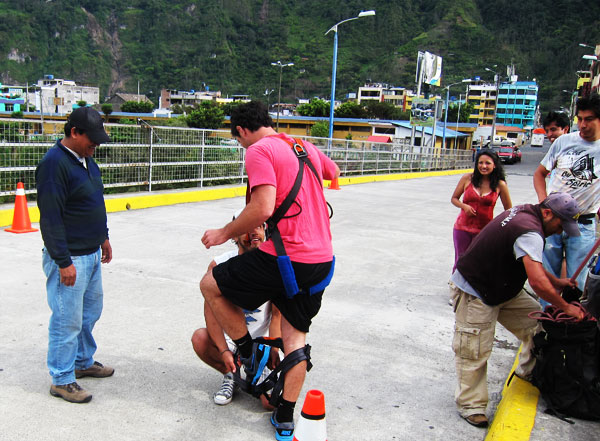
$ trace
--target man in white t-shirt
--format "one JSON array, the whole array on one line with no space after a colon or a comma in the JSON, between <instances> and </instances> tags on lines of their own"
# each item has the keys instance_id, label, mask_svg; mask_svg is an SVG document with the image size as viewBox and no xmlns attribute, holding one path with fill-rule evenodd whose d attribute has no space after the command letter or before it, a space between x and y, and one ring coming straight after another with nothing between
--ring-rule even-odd
<instances>
[{"instance_id":1,"label":"man in white t-shirt","mask_svg":"<svg viewBox=\"0 0 600 441\"><path fill-rule=\"evenodd\" d=\"M544 253L544 267L556 277L560 277L563 255L567 262L567 278L573 275L595 242L596 222L596 214L600 206L600 98L596 93L588 97L580 98L577 102L577 114L579 131L561 135L556 139L534 173L534 186L540 202L551 192L564 192L570 194L577 202L581 211L578 220L581 235L577 237L568 237L564 233L547 237ZM588 271L582 271L577 278L577 286L583 290ZM545 179L552 170L552 176L547 187Z\"/></svg>"},{"instance_id":2,"label":"man in white t-shirt","mask_svg":"<svg viewBox=\"0 0 600 441\"><path fill-rule=\"evenodd\" d=\"M218 323L209 305L205 301L204 310L206 328L197 329L191 339L194 350L200 359L223 374L223 379L221 387L213 396L214 402L219 405L225 405L231 402L234 390L234 382L233 373L236 368L233 355L236 349L235 344ZM281 316L279 310L269 301L252 310L244 310L247 326L252 338L265 336L280 337ZM208 270L236 256L257 248L265 239L264 227L260 226L248 233L233 239L238 248L222 254L214 258L209 265ZM271 367L278 363L279 359L278 349L274 347L271 351ZM261 401L264 407L272 410L265 398L261 396ZM234 215L233 220L238 216L239 212ZM269 372L265 368L265 373Z\"/></svg>"}]
</instances>

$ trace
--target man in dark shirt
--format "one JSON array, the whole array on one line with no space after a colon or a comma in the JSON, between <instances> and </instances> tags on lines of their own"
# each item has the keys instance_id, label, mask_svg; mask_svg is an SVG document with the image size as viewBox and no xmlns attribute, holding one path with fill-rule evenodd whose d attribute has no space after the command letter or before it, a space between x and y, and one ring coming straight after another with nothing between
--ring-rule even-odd
<instances>
[{"instance_id":1,"label":"man in dark shirt","mask_svg":"<svg viewBox=\"0 0 600 441\"><path fill-rule=\"evenodd\" d=\"M453 284L453 303L456 317L453 344L458 382L455 394L455 399L460 414L468 423L478 427L486 427L488 422L485 412L488 401L486 372L488 359L492 351L496 322L499 322L522 342L519 364L515 371L518 376L525 379L529 378L536 359L531 355L532 339L538 328L537 321L529 318L528 313L541 309L539 303L522 289L527 278L537 295L560 308L569 315L579 318L584 317L580 307L566 303L559 293L564 287L575 285L568 279L558 279L543 268L542 261L545 237L565 231L569 235L578 236L580 231L577 226L578 206L574 199L566 193L552 193L541 204L516 206L495 218L476 237L469 248L459 259L451 280Z\"/></svg>"},{"instance_id":2,"label":"man in dark shirt","mask_svg":"<svg viewBox=\"0 0 600 441\"><path fill-rule=\"evenodd\" d=\"M102 119L98 112L88 107L73 110L65 125L65 137L57 142L45 155L36 169L37 202L40 212L40 226L44 243L43 258L43 269L46 276L47 300L52 312L49 325L49 341L47 363L52 379L51 394L73 403L84 403L92 400L92 395L77 384L76 379L87 376L96 377L109 377L115 370L94 360L96 345L91 332L102 311L103 295L100 263L109 263L112 258L112 251L108 236L107 219L103 195L103 186L99 168L92 158L97 146L110 140L103 127Z\"/></svg>"}]
</instances>

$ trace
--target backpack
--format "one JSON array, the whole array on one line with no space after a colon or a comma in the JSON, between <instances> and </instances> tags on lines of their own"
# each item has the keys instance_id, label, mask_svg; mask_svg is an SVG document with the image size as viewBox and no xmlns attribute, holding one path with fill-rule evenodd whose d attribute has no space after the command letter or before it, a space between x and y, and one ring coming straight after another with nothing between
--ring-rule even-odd
<instances>
[{"instance_id":1,"label":"backpack","mask_svg":"<svg viewBox=\"0 0 600 441\"><path fill-rule=\"evenodd\" d=\"M532 384L536 386L548 407L546 412L571 423L565 416L569 416L589 420L600 420L600 334L597 321L588 314L580 323L565 318L565 314L550 305L541 316L532 316L541 322L544 330L535 335L533 352L536 359L536 364L532 373ZM546 314L556 311L553 317Z\"/></svg>"}]
</instances>

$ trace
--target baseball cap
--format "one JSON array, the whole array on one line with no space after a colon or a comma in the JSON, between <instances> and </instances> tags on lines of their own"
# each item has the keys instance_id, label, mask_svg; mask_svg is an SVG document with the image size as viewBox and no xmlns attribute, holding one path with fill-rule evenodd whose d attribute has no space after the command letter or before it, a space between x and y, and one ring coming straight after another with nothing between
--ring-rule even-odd
<instances>
[{"instance_id":1,"label":"baseball cap","mask_svg":"<svg viewBox=\"0 0 600 441\"><path fill-rule=\"evenodd\" d=\"M104 130L102 117L97 111L90 107L79 107L70 114L67 121L71 123L72 126L84 131L92 142L98 145L110 141L110 138Z\"/></svg>"},{"instance_id":2,"label":"baseball cap","mask_svg":"<svg viewBox=\"0 0 600 441\"><path fill-rule=\"evenodd\" d=\"M561 219L564 232L569 236L580 236L580 231L577 222L579 215L579 206L573 197L567 193L555 192L547 196L541 205L551 210L555 215Z\"/></svg>"}]
</instances>

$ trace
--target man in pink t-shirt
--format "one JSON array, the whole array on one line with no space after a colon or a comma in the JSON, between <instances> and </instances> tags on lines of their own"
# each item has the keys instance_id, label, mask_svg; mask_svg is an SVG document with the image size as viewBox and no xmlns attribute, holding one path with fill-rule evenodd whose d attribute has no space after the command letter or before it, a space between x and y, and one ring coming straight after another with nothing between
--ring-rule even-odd
<instances>
[{"instance_id":1,"label":"man in pink t-shirt","mask_svg":"<svg viewBox=\"0 0 600 441\"><path fill-rule=\"evenodd\" d=\"M236 344L242 365L240 374L256 375L251 362L259 357L253 353L253 341L246 327L242 308L251 310L269 300L278 307L282 315L281 329L285 356L304 350L306 334L313 318L320 309L323 290L310 294L308 290L329 277L333 258L328 210L323 192L322 179L336 179L339 175L339 167L309 142L304 142L304 148L318 176L305 164L302 183L294 202L277 225L286 252L289 257L300 292L289 299L280 271L272 238L263 243L258 250L242 254L219 265L206 273L200 284L201 291L219 323ZM298 172L300 161L290 146L295 142L285 134L279 134L272 128L273 124L265 106L258 101L238 105L231 115L231 132L247 151L246 162L250 192L250 200L240 215L222 228L206 231L201 239L208 249L249 231L267 221L291 191ZM294 407L304 382L308 359L307 353L305 359L287 371L279 405L271 417L279 441L292 440Z\"/></svg>"}]
</instances>

